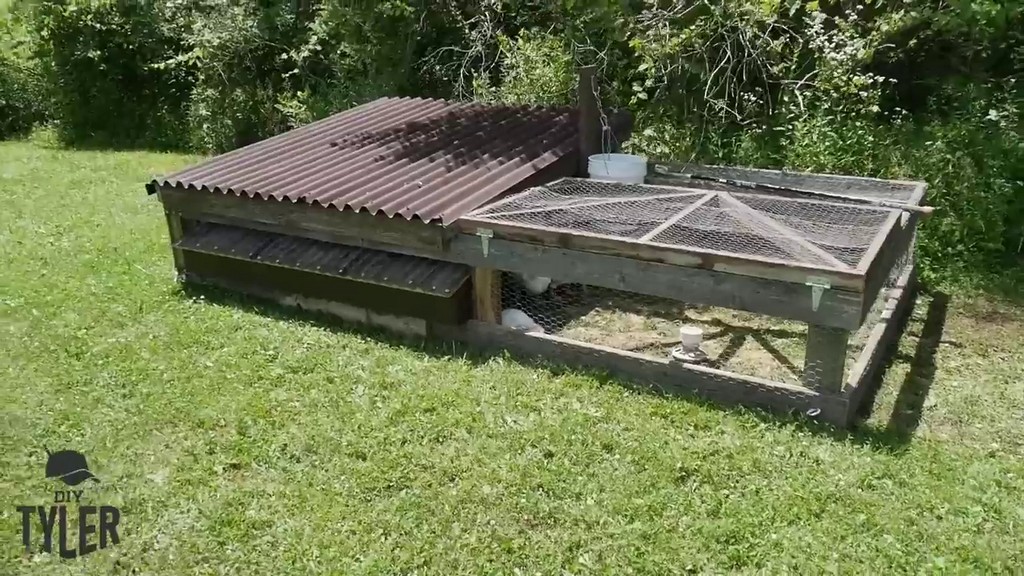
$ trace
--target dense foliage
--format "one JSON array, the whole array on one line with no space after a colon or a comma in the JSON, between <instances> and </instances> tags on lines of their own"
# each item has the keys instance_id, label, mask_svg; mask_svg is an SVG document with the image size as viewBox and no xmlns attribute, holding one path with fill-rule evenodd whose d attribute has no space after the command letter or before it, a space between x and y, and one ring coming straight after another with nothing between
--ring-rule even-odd
<instances>
[{"instance_id":1,"label":"dense foliage","mask_svg":"<svg viewBox=\"0 0 1024 576\"><path fill-rule=\"evenodd\" d=\"M24 20L17 14L0 10L0 139L23 135L29 132L36 123L45 119L48 109L46 84L41 76L37 60L30 57L30 39Z\"/></svg>"},{"instance_id":2,"label":"dense foliage","mask_svg":"<svg viewBox=\"0 0 1024 576\"><path fill-rule=\"evenodd\" d=\"M36 121L40 111L20 112L45 101L62 137L69 143L190 148L209 152L230 149L381 95L425 95L532 103L571 103L576 64L597 64L601 69L600 97L606 105L629 105L639 120L629 148L663 158L927 180L938 212L921 239L923 255L933 266L1018 256L1024 242L1024 95L1019 79L1024 67L1024 17L1020 0L893 0L831 1L763 0L670 2L654 0L473 0L352 2L343 0L157 0L150 2L20 0L16 5L30 28L33 50L17 65L0 60L0 106L11 107L11 94L21 93L17 70L44 72L46 96L15 104L10 117ZM24 131L24 120L15 121L7 132Z\"/></svg>"},{"instance_id":3,"label":"dense foliage","mask_svg":"<svg viewBox=\"0 0 1024 576\"><path fill-rule=\"evenodd\" d=\"M24 63L0 53L0 138L23 135L29 132L35 123L43 118L45 111L38 94L41 83L36 76L34 71L25 67Z\"/></svg>"}]
</instances>

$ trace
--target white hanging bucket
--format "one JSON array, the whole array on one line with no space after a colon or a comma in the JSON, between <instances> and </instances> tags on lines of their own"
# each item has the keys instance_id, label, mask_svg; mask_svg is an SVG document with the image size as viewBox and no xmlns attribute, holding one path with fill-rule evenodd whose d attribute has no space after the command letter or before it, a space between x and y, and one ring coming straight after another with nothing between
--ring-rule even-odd
<instances>
[{"instance_id":1,"label":"white hanging bucket","mask_svg":"<svg viewBox=\"0 0 1024 576\"><path fill-rule=\"evenodd\" d=\"M610 154L598 154L590 156L588 160L588 172L590 178L600 180L630 183L643 183L647 173L647 159L641 156L609 153Z\"/></svg>"}]
</instances>

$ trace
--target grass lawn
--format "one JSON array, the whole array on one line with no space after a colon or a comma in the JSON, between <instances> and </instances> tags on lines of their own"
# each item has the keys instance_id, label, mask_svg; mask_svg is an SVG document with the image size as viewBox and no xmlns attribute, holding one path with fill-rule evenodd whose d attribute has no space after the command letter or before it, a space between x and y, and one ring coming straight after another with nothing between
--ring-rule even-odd
<instances>
[{"instance_id":1,"label":"grass lawn","mask_svg":"<svg viewBox=\"0 0 1024 576\"><path fill-rule=\"evenodd\" d=\"M0 574L544 573L815 572L1006 572L1024 568L1024 393L1024 307L983 294L923 295L867 422L851 435L746 411L635 393L595 376L521 365L505 358L469 358L437 344L406 343L217 293L184 295L174 282L162 210L141 188L151 175L179 168L195 158L156 153L65 151L35 141L0 144ZM87 500L121 507L121 545L63 563L53 555L22 556L18 505L50 505L55 484L44 477L45 448L82 450L102 483L87 485Z\"/></svg>"}]
</instances>

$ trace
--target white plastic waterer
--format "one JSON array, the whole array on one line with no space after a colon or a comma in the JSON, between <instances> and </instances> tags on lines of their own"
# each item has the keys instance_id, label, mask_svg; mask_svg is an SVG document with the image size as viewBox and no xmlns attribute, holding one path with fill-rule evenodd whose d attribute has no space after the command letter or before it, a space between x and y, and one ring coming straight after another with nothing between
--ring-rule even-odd
<instances>
[{"instance_id":1,"label":"white plastic waterer","mask_svg":"<svg viewBox=\"0 0 1024 576\"><path fill-rule=\"evenodd\" d=\"M693 363L701 363L707 361L707 355L700 347L703 341L703 330L697 326L689 325L685 325L679 328L680 342L680 346L673 349L671 353L672 358L680 362Z\"/></svg>"},{"instance_id":2,"label":"white plastic waterer","mask_svg":"<svg viewBox=\"0 0 1024 576\"><path fill-rule=\"evenodd\" d=\"M703 332L701 328L690 325L680 327L679 332L681 345L684 350L691 351L699 349L703 339Z\"/></svg>"},{"instance_id":3,"label":"white plastic waterer","mask_svg":"<svg viewBox=\"0 0 1024 576\"><path fill-rule=\"evenodd\" d=\"M619 182L643 184L647 173L647 160L644 156L614 153L604 153L592 155L588 158L588 174L591 179Z\"/></svg>"}]
</instances>

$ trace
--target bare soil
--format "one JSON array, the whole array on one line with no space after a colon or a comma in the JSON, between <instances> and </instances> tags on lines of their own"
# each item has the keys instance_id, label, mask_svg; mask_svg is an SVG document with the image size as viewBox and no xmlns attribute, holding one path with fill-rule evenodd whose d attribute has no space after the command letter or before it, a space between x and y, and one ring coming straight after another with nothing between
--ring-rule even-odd
<instances>
[{"instance_id":1,"label":"bare soil","mask_svg":"<svg viewBox=\"0 0 1024 576\"><path fill-rule=\"evenodd\" d=\"M661 358L668 357L674 347L679 345L679 328L684 325L696 325L704 331L703 351L708 355L710 366L736 373L796 384L801 384L805 349L806 325L799 322L717 307L697 306L586 286L570 303L559 310L560 321L551 322L552 312L546 314L551 333L564 337ZM852 336L847 358L847 369L850 369L870 331L867 327Z\"/></svg>"}]
</instances>

